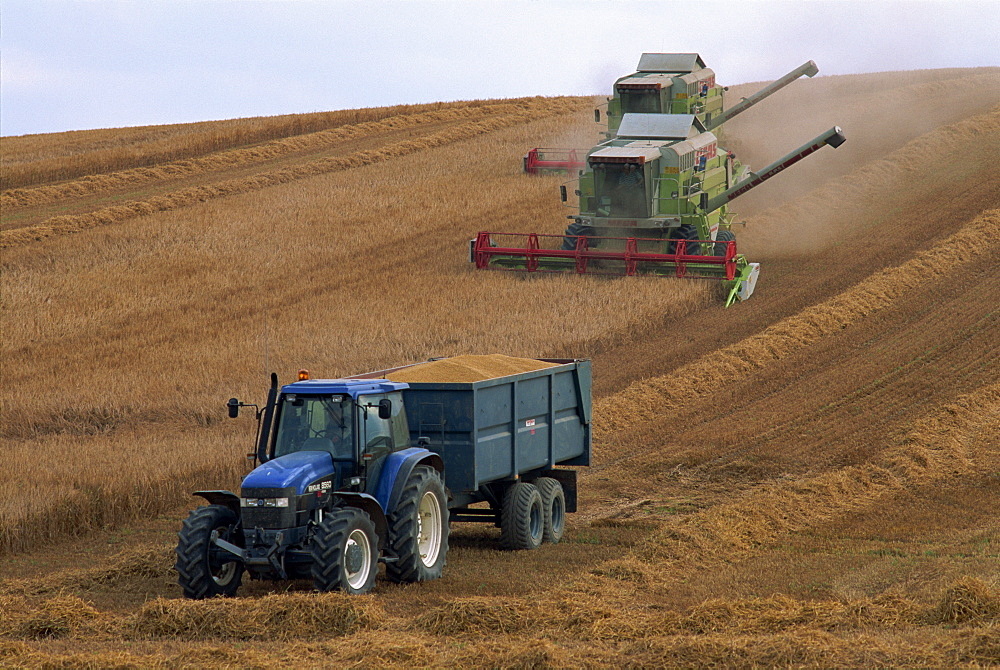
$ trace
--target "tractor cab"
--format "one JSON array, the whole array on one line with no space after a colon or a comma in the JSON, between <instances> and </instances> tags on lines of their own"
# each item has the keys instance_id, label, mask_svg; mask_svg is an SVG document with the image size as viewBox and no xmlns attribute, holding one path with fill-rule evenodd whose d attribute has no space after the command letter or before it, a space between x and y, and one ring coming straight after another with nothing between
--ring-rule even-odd
<instances>
[{"instance_id":1,"label":"tractor cab","mask_svg":"<svg viewBox=\"0 0 1000 670\"><path fill-rule=\"evenodd\" d=\"M308 451L310 458L331 461L338 479L337 486L344 486L351 477L359 477L370 482L377 481L377 476L386 455L409 447L409 433L401 392L407 385L393 382L348 380L305 380L284 386L278 396L274 411L274 424L266 464L274 467L282 460L301 460Z\"/></svg>"}]
</instances>

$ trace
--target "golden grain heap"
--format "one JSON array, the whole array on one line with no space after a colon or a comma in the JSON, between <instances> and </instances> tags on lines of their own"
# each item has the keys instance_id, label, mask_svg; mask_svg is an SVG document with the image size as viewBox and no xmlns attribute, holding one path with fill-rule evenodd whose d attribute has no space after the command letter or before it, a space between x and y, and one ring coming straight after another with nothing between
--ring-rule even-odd
<instances>
[{"instance_id":1,"label":"golden grain heap","mask_svg":"<svg viewBox=\"0 0 1000 670\"><path fill-rule=\"evenodd\" d=\"M498 354L490 355L462 355L418 364L387 374L386 378L396 382L419 383L469 383L553 367L558 364L538 360L514 357Z\"/></svg>"}]
</instances>

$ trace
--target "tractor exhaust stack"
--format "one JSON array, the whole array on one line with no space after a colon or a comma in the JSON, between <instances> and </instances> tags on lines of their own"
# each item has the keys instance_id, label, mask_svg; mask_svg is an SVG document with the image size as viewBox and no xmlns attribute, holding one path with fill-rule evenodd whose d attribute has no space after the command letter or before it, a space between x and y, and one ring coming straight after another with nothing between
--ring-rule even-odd
<instances>
[{"instance_id":1,"label":"tractor exhaust stack","mask_svg":"<svg viewBox=\"0 0 1000 670\"><path fill-rule=\"evenodd\" d=\"M818 68L814 61L810 60L794 70L722 113L706 122L706 129L710 131L788 85L803 75L811 77L818 73Z\"/></svg>"}]
</instances>

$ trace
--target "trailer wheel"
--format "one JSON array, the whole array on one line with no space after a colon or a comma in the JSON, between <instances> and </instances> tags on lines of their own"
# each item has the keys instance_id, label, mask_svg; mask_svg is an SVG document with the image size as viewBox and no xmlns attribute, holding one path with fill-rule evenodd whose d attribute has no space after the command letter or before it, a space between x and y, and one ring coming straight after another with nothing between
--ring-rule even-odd
<instances>
[{"instance_id":1,"label":"trailer wheel","mask_svg":"<svg viewBox=\"0 0 1000 670\"><path fill-rule=\"evenodd\" d=\"M321 592L340 590L352 594L368 593L373 587L378 568L378 539L373 521L366 513L359 509L347 507L335 510L327 515L313 536L310 549L314 587Z\"/></svg>"},{"instance_id":2,"label":"trailer wheel","mask_svg":"<svg viewBox=\"0 0 1000 670\"><path fill-rule=\"evenodd\" d=\"M209 505L194 509L183 523L176 549L177 561L174 567L178 574L178 581L186 598L201 599L217 596L234 596L241 583L244 566L240 561L233 559L232 555L214 546L211 541L214 533L219 537L239 546L243 545L243 534L239 530L239 518L234 511L224 505Z\"/></svg>"},{"instance_id":3,"label":"trailer wheel","mask_svg":"<svg viewBox=\"0 0 1000 670\"><path fill-rule=\"evenodd\" d=\"M396 508L387 515L390 537L390 546L396 557L396 561L386 563L386 574L389 579L396 582L411 582L426 581L440 578L446 565L449 531L449 517L444 486L440 473L430 466L416 466L407 480Z\"/></svg>"},{"instance_id":4,"label":"trailer wheel","mask_svg":"<svg viewBox=\"0 0 1000 670\"><path fill-rule=\"evenodd\" d=\"M557 479L546 477L537 478L534 483L540 494L542 502L544 529L543 540L554 544L559 542L564 534L565 524L565 495L561 484Z\"/></svg>"},{"instance_id":5,"label":"trailer wheel","mask_svg":"<svg viewBox=\"0 0 1000 670\"><path fill-rule=\"evenodd\" d=\"M509 487L504 497L501 512L501 547L510 550L535 549L541 544L544 533L544 516L541 496L537 487L532 484L520 482Z\"/></svg>"}]
</instances>

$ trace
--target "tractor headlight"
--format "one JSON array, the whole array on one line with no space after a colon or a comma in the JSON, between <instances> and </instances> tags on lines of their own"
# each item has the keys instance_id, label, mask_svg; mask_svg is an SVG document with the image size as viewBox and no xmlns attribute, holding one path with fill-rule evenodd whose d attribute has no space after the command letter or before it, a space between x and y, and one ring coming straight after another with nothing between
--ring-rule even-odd
<instances>
[{"instance_id":1,"label":"tractor headlight","mask_svg":"<svg viewBox=\"0 0 1000 670\"><path fill-rule=\"evenodd\" d=\"M289 498L285 497L279 498L241 498L241 507L270 507L287 508L289 505Z\"/></svg>"}]
</instances>

